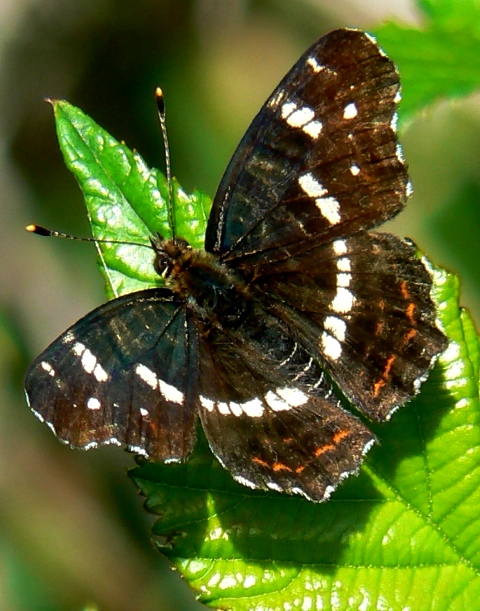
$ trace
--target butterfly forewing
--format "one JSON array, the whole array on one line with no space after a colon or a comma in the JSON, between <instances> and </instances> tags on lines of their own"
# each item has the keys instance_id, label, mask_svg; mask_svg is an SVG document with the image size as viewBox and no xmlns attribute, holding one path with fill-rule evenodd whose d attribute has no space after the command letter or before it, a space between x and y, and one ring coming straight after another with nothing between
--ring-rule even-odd
<instances>
[{"instance_id":1,"label":"butterfly forewing","mask_svg":"<svg viewBox=\"0 0 480 611\"><path fill-rule=\"evenodd\" d=\"M139 453L164 460L181 460L186 458L192 449L195 439L193 402L191 396L195 392L196 374L196 338L194 330L188 321L185 309L167 289L154 289L120 297L96 309L78 322L61 336L35 360L26 375L26 392L33 410L41 419L46 421L59 438L73 447L85 449L101 444L124 444Z\"/></svg>"},{"instance_id":2,"label":"butterfly forewing","mask_svg":"<svg viewBox=\"0 0 480 611\"><path fill-rule=\"evenodd\" d=\"M225 261L244 257L236 265L252 266L266 256L270 259L285 257L309 248L313 245L375 226L398 213L407 199L408 177L397 141L395 126L396 109L399 99L399 78L394 65L367 34L353 30L338 30L322 38L305 53L276 89L254 120L228 166L215 198L207 229L206 249L220 254Z\"/></svg>"}]
</instances>

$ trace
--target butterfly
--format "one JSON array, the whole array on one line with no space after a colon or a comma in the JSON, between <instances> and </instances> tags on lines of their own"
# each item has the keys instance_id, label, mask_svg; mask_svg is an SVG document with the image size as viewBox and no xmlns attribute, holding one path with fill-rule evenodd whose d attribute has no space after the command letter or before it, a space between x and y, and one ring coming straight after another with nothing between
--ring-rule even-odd
<instances>
[{"instance_id":1,"label":"butterfly","mask_svg":"<svg viewBox=\"0 0 480 611\"><path fill-rule=\"evenodd\" d=\"M376 439L362 416L381 423L415 395L447 341L436 322L436 309L431 297L432 278L411 241L371 230L403 209L411 188L395 128L400 81L395 66L370 35L350 28L330 32L311 46L281 81L248 128L220 182L207 225L204 250L194 249L181 237L150 236L160 286L118 297L89 313L58 338L35 360L26 374L26 394L32 410L65 444L82 449L115 443L155 460L174 463L187 460L195 445L198 419L214 455L239 483L252 488L298 494L318 503L326 499L343 479L357 470ZM340 396L356 407L362 418L343 407Z\"/></svg>"}]
</instances>

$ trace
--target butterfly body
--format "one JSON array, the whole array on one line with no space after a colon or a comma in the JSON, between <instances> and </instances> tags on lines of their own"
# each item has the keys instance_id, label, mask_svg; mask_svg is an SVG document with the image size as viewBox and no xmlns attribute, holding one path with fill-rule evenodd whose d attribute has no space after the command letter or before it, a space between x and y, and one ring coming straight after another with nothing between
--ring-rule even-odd
<instances>
[{"instance_id":1,"label":"butterfly body","mask_svg":"<svg viewBox=\"0 0 480 611\"><path fill-rule=\"evenodd\" d=\"M446 347L446 339L436 323L436 310L430 294L433 279L410 241L370 230L401 211L409 194L408 174L395 133L395 115L399 97L398 75L392 62L368 35L354 30L336 30L315 43L294 66L260 110L235 153L220 184L208 222L204 250L193 249L181 238L152 237L153 265L165 286L122 296L89 313L57 339L34 361L26 376L26 395L34 412L66 443L82 449L113 442L149 457L168 462L186 460L193 449L198 418L214 454L238 482L250 487L300 494L314 501L324 501L343 479L357 470L375 438L364 421L343 407L342 397L368 418L382 422L417 393L439 353Z\"/></svg>"}]
</instances>

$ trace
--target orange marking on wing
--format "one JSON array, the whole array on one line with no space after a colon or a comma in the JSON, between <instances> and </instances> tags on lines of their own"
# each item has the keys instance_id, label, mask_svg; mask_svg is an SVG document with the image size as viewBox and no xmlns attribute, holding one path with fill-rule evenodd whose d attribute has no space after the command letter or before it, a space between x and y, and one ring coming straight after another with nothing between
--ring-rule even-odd
<instances>
[{"instance_id":1,"label":"orange marking on wing","mask_svg":"<svg viewBox=\"0 0 480 611\"><path fill-rule=\"evenodd\" d=\"M374 335L380 336L383 330L384 326L384 322L383 321L379 321L376 323Z\"/></svg>"},{"instance_id":2,"label":"orange marking on wing","mask_svg":"<svg viewBox=\"0 0 480 611\"><path fill-rule=\"evenodd\" d=\"M414 317L414 312L416 307L414 303L412 301L408 306L406 312L407 318L408 318L410 322L414 323L415 322Z\"/></svg>"},{"instance_id":3,"label":"orange marking on wing","mask_svg":"<svg viewBox=\"0 0 480 611\"><path fill-rule=\"evenodd\" d=\"M286 465L282 463L277 462L272 465L271 465L265 461L257 457L252 457L252 461L255 462L261 466L270 469L272 469L277 472L280 471L287 471L291 472L292 470L291 468Z\"/></svg>"},{"instance_id":4,"label":"orange marking on wing","mask_svg":"<svg viewBox=\"0 0 480 611\"><path fill-rule=\"evenodd\" d=\"M415 329L410 329L406 336L405 337L404 342L406 343L415 337L417 333L417 330Z\"/></svg>"},{"instance_id":5,"label":"orange marking on wing","mask_svg":"<svg viewBox=\"0 0 480 611\"><path fill-rule=\"evenodd\" d=\"M409 300L411 297L407 287L407 283L406 281L402 281L400 287L401 292L403 297L407 300Z\"/></svg>"},{"instance_id":6,"label":"orange marking on wing","mask_svg":"<svg viewBox=\"0 0 480 611\"><path fill-rule=\"evenodd\" d=\"M295 473L300 474L302 473L305 468L304 464L303 466L300 466L295 469Z\"/></svg>"},{"instance_id":7,"label":"orange marking on wing","mask_svg":"<svg viewBox=\"0 0 480 611\"><path fill-rule=\"evenodd\" d=\"M326 444L318 449L314 452L315 457L319 457L326 452L335 449L337 445L341 442L341 440L348 436L349 433L348 430L339 430L333 437L333 443Z\"/></svg>"},{"instance_id":8,"label":"orange marking on wing","mask_svg":"<svg viewBox=\"0 0 480 611\"><path fill-rule=\"evenodd\" d=\"M334 444L325 444L325 445L319 448L315 451L315 457L319 457L320 456L326 452L330 450L336 449Z\"/></svg>"},{"instance_id":9,"label":"orange marking on wing","mask_svg":"<svg viewBox=\"0 0 480 611\"><path fill-rule=\"evenodd\" d=\"M379 395L381 390L385 385L386 384L384 380L382 379L381 379L374 383L373 388L373 395L375 398Z\"/></svg>"},{"instance_id":10,"label":"orange marking on wing","mask_svg":"<svg viewBox=\"0 0 480 611\"><path fill-rule=\"evenodd\" d=\"M252 457L252 461L255 462L261 466L268 468L270 468L270 466L268 463L257 457Z\"/></svg>"},{"instance_id":11,"label":"orange marking on wing","mask_svg":"<svg viewBox=\"0 0 480 611\"><path fill-rule=\"evenodd\" d=\"M386 385L386 381L390 374L393 364L396 359L396 355L392 355L388 357L388 358L380 379L375 382L373 386L373 393L374 397L378 396L382 388Z\"/></svg>"},{"instance_id":12,"label":"orange marking on wing","mask_svg":"<svg viewBox=\"0 0 480 611\"><path fill-rule=\"evenodd\" d=\"M380 320L379 319L376 323L374 334L378 336L380 336L383 331L384 327L384 321ZM385 301L382 299L380 299L377 305L378 309L382 312L384 311L385 305Z\"/></svg>"},{"instance_id":13,"label":"orange marking on wing","mask_svg":"<svg viewBox=\"0 0 480 611\"><path fill-rule=\"evenodd\" d=\"M387 360L387 362L383 372L382 376L385 380L389 375L393 364L396 359L396 355L391 355Z\"/></svg>"},{"instance_id":14,"label":"orange marking on wing","mask_svg":"<svg viewBox=\"0 0 480 611\"><path fill-rule=\"evenodd\" d=\"M348 436L349 433L348 430L340 430L334 435L333 440L335 444L337 444L343 439Z\"/></svg>"},{"instance_id":15,"label":"orange marking on wing","mask_svg":"<svg viewBox=\"0 0 480 611\"><path fill-rule=\"evenodd\" d=\"M273 464L273 470L277 472L278 471L285 471L292 472L292 469L286 465L278 462Z\"/></svg>"}]
</instances>

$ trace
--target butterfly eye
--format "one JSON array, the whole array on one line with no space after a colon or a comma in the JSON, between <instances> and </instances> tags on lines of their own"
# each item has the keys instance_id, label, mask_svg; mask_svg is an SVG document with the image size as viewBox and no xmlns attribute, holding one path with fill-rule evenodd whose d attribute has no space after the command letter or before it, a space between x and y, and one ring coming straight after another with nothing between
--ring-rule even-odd
<instances>
[{"instance_id":1,"label":"butterfly eye","mask_svg":"<svg viewBox=\"0 0 480 611\"><path fill-rule=\"evenodd\" d=\"M154 268L157 273L164 279L168 278L171 274L173 268L172 261L164 252L157 252L155 256L154 263Z\"/></svg>"},{"instance_id":2,"label":"butterfly eye","mask_svg":"<svg viewBox=\"0 0 480 611\"><path fill-rule=\"evenodd\" d=\"M193 249L185 239L177 237L171 240L152 240L152 244L155 250L154 269L164 279L168 278L176 268L177 273L185 267L185 254Z\"/></svg>"}]
</instances>

